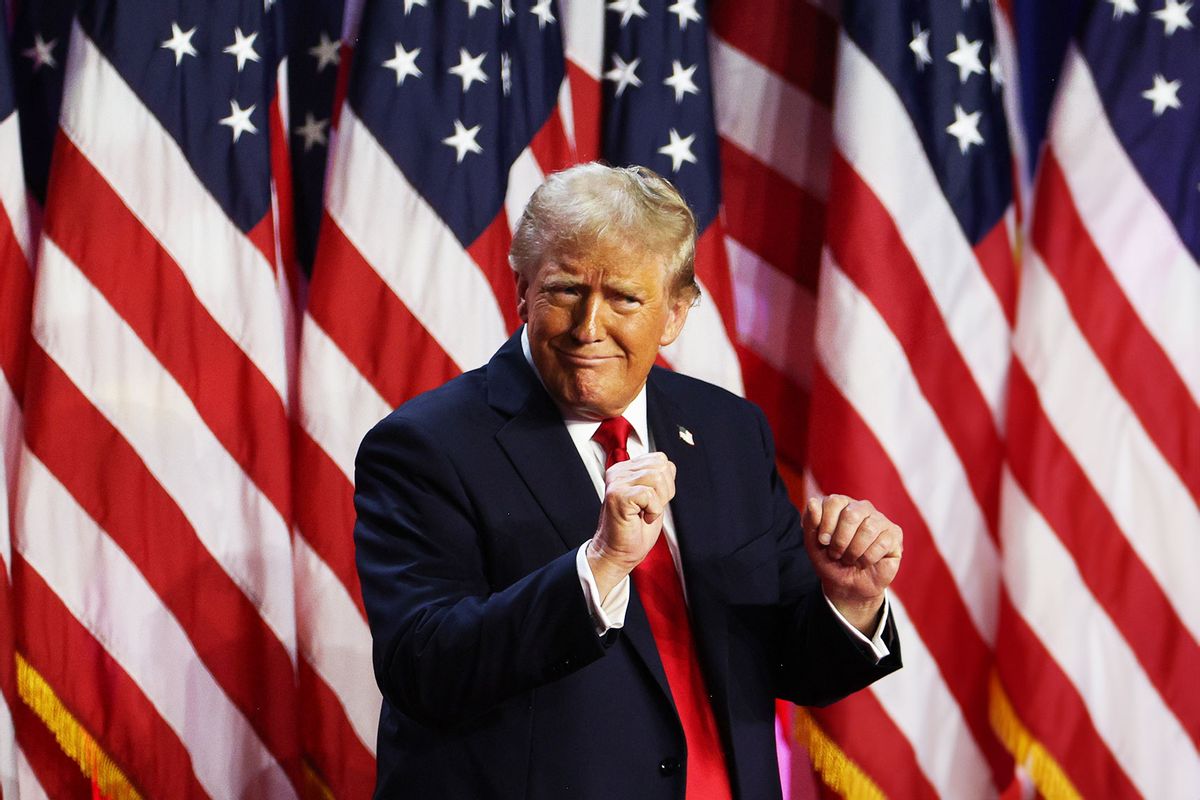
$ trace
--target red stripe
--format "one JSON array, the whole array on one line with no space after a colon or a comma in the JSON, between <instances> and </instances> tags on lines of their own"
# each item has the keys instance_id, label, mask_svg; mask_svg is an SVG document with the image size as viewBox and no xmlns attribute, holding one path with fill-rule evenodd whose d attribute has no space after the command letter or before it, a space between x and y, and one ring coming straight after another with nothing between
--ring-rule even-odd
<instances>
[{"instance_id":1,"label":"red stripe","mask_svg":"<svg viewBox=\"0 0 1200 800\"><path fill-rule=\"evenodd\" d=\"M729 2L715 3L710 6L710 28L719 37L812 96L828 109L832 104L836 44L838 40L837 21L810 3L793 0L757 0L757 2Z\"/></svg>"},{"instance_id":2,"label":"red stripe","mask_svg":"<svg viewBox=\"0 0 1200 800\"><path fill-rule=\"evenodd\" d=\"M546 174L564 169L577 161L571 150L563 124L562 118L556 107L530 142L530 148L542 172Z\"/></svg>"},{"instance_id":3,"label":"red stripe","mask_svg":"<svg viewBox=\"0 0 1200 800\"><path fill-rule=\"evenodd\" d=\"M778 459L797 471L803 471L807 446L809 400L808 391L766 362L754 351L744 346L738 347L746 397L760 406L766 415L776 440Z\"/></svg>"},{"instance_id":4,"label":"red stripe","mask_svg":"<svg viewBox=\"0 0 1200 800\"><path fill-rule=\"evenodd\" d=\"M1048 151L1041 168L1038 189L1038 211L1033 221L1032 242L1061 286L1074 320L1112 380L1168 463L1178 474L1196 502L1200 501L1200 409L1167 355L1145 327L1088 234L1075 207L1064 176L1053 151ZM1149 266L1144 280L1154 280Z\"/></svg>"},{"instance_id":5,"label":"red stripe","mask_svg":"<svg viewBox=\"0 0 1200 800\"><path fill-rule=\"evenodd\" d=\"M151 788L157 796L182 798L207 796L192 771L190 757L183 743L132 679L59 600L37 572L22 559L14 559L14 580L22 600L24 629L20 649L34 669L45 679L65 706L137 787Z\"/></svg>"},{"instance_id":6,"label":"red stripe","mask_svg":"<svg viewBox=\"0 0 1200 800\"><path fill-rule=\"evenodd\" d=\"M924 644L933 655L945 684L961 709L968 727L991 768L994 782L999 786L1006 784L1012 762L991 731L988 715L988 676L993 654L974 624L919 509L905 490L899 473L870 428L840 393L819 364L814 371L813 402L810 429L810 462L815 479L823 491L870 499L905 531L905 561L893 584Z\"/></svg>"},{"instance_id":7,"label":"red stripe","mask_svg":"<svg viewBox=\"0 0 1200 800\"><path fill-rule=\"evenodd\" d=\"M1017 270L1013 249L1009 239L1009 231L1006 217L1002 216L993 227L973 248L983 274L995 292L1011 329L1014 324L1017 298Z\"/></svg>"},{"instance_id":8,"label":"red stripe","mask_svg":"<svg viewBox=\"0 0 1200 800\"><path fill-rule=\"evenodd\" d=\"M49 798L77 798L90 796L91 783L75 762L68 758L48 728L24 703L19 703L11 709L17 741L38 783Z\"/></svg>"},{"instance_id":9,"label":"red stripe","mask_svg":"<svg viewBox=\"0 0 1200 800\"><path fill-rule=\"evenodd\" d=\"M304 737L304 747L313 768L337 798L366 798L371 796L375 781L375 760L354 732L337 697L302 658L299 667L300 690L305 702L301 705L301 725Z\"/></svg>"},{"instance_id":10,"label":"red stripe","mask_svg":"<svg viewBox=\"0 0 1200 800\"><path fill-rule=\"evenodd\" d=\"M509 332L515 331L521 323L516 310L516 294L514 274L508 262L508 253L511 241L511 234L505 209L501 208L490 224L467 248L467 252L478 266L490 285Z\"/></svg>"},{"instance_id":11,"label":"red stripe","mask_svg":"<svg viewBox=\"0 0 1200 800\"><path fill-rule=\"evenodd\" d=\"M33 286L32 275L14 234L11 221L0 208L0 318L3 322L0 326L0 371L7 379L18 402L22 402L24 394L25 370L25 353L28 345L31 315L31 305Z\"/></svg>"},{"instance_id":12,"label":"red stripe","mask_svg":"<svg viewBox=\"0 0 1200 800\"><path fill-rule=\"evenodd\" d=\"M890 215L869 187L839 153L834 156L832 171L832 195L840 199L830 218L829 245L840 268L872 302L902 346L913 374L965 469L967 479L986 520L989 534L997 541L1000 471L1004 447L989 407L951 335L930 290Z\"/></svg>"},{"instance_id":13,"label":"red stripe","mask_svg":"<svg viewBox=\"0 0 1200 800\"><path fill-rule=\"evenodd\" d=\"M280 96L278 92L271 104L269 121L270 129L272 188L277 207L270 212L277 215L278 239L281 262L278 266L281 278L286 281L294 308L299 309L301 305L301 274L296 250L295 215L293 196L293 184L289 142L280 106ZM273 257L271 263L276 263Z\"/></svg>"},{"instance_id":14,"label":"red stripe","mask_svg":"<svg viewBox=\"0 0 1200 800\"><path fill-rule=\"evenodd\" d=\"M703 284L709 296L707 300L715 305L720 314L730 342L737 342L732 284L721 224L718 217L700 233L696 243L695 258L695 267L696 275Z\"/></svg>"},{"instance_id":15,"label":"red stripe","mask_svg":"<svg viewBox=\"0 0 1200 800\"><path fill-rule=\"evenodd\" d=\"M289 655L259 615L253 604L199 541L189 522L131 447L39 346L30 351L30 385L39 402L31 404L25 420L28 446L97 523L127 555L186 632L202 661L261 737L273 756L291 773L298 765L294 703L287 689L295 684Z\"/></svg>"},{"instance_id":16,"label":"red stripe","mask_svg":"<svg viewBox=\"0 0 1200 800\"><path fill-rule=\"evenodd\" d=\"M354 50L352 46L344 41L339 48L340 57L332 105L331 128L336 131L339 126L341 112L347 96Z\"/></svg>"},{"instance_id":17,"label":"red stripe","mask_svg":"<svg viewBox=\"0 0 1200 800\"><path fill-rule=\"evenodd\" d=\"M1196 692L1196 680L1200 672L1200 647L1183 624L1165 593L1127 540L1102 499L1057 434L1039 404L1036 387L1020 362L1011 370L1008 421L1010 433L1009 460L1014 477L1077 563L1082 579L1120 631L1151 680L1195 743L1200 747L1200 692Z\"/></svg>"},{"instance_id":18,"label":"red stripe","mask_svg":"<svg viewBox=\"0 0 1200 800\"><path fill-rule=\"evenodd\" d=\"M308 309L312 317L335 342L348 359L367 379L390 405L396 406L419 393L437 387L461 371L346 237L327 213L323 218Z\"/></svg>"},{"instance_id":19,"label":"red stripe","mask_svg":"<svg viewBox=\"0 0 1200 800\"><path fill-rule=\"evenodd\" d=\"M294 429L294 454L296 461L296 521L303 538L338 579L366 619L355 563L352 531L354 526L353 487L326 452L297 424Z\"/></svg>"},{"instance_id":20,"label":"red stripe","mask_svg":"<svg viewBox=\"0 0 1200 800\"><path fill-rule=\"evenodd\" d=\"M826 732L842 749L880 788L885 796L913 800L938 797L937 792L924 775L911 744L886 713L873 693L865 689L829 707L809 710Z\"/></svg>"},{"instance_id":21,"label":"red stripe","mask_svg":"<svg viewBox=\"0 0 1200 800\"><path fill-rule=\"evenodd\" d=\"M146 345L193 402L200 417L286 521L290 515L290 477L287 448L288 422L283 402L274 387L196 298L186 277L158 241L145 230L81 152L65 137L59 137L55 159L55 184L71 191L49 191L45 231L93 284ZM234 271L235 264L214 267ZM262 302L264 298L246 298L246 302ZM246 314L262 313L251 306Z\"/></svg>"},{"instance_id":22,"label":"red stripe","mask_svg":"<svg viewBox=\"0 0 1200 800\"><path fill-rule=\"evenodd\" d=\"M727 234L804 287L815 293L825 230L825 204L726 139L721 139L720 150L722 163L724 220Z\"/></svg>"},{"instance_id":23,"label":"red stripe","mask_svg":"<svg viewBox=\"0 0 1200 800\"><path fill-rule=\"evenodd\" d=\"M999 677L1018 716L1035 739L1041 743L1067 775L1083 797L1108 798L1136 798L1141 796L1095 729L1086 705L1066 676L1017 612L1007 592L1002 591L1000 606L1000 636L997 651L997 669Z\"/></svg>"},{"instance_id":24,"label":"red stripe","mask_svg":"<svg viewBox=\"0 0 1200 800\"><path fill-rule=\"evenodd\" d=\"M566 70L571 92L571 99L576 155L580 162L599 160L601 152L601 133L602 129L601 116L602 100L601 83L572 61L568 59L566 63Z\"/></svg>"}]
</instances>

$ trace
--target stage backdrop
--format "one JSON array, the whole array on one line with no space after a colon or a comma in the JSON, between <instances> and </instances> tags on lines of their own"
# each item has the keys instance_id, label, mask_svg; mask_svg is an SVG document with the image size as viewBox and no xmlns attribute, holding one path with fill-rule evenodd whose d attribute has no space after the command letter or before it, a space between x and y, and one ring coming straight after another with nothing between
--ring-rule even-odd
<instances>
[{"instance_id":1,"label":"stage backdrop","mask_svg":"<svg viewBox=\"0 0 1200 800\"><path fill-rule=\"evenodd\" d=\"M1194 797L1200 773L1200 249L1200 12L1181 0L898 0L364 0L18 0L0 51L0 797L369 797L379 702L353 560L352 462L362 433L400 402L484 361L518 324L506 250L525 200L548 172L582 160L646 164L676 182L698 215L701 302L663 363L750 397L767 411L793 496L820 491L870 497L906 530L906 554L891 600L904 643L905 669L821 711L779 707L781 772L791 797Z\"/></svg>"}]
</instances>

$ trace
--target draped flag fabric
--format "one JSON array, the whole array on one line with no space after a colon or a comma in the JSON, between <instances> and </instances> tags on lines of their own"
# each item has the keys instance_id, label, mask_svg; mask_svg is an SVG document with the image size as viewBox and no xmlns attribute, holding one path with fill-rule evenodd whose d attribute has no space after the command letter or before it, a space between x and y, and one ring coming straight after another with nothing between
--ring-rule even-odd
<instances>
[{"instance_id":1,"label":"draped flag fabric","mask_svg":"<svg viewBox=\"0 0 1200 800\"><path fill-rule=\"evenodd\" d=\"M519 322L506 250L526 199L549 172L583 160L645 164L676 182L697 214L701 303L663 362L741 393L763 406L776 435L781 471L793 493L838 492L870 498L905 529L904 565L890 595L906 668L829 709L779 709L784 796L989 798L1033 789L1045 796L1190 798L1200 783L1200 619L1194 568L1200 563L1200 149L1200 36L1189 1L1073 0L1062 72L1041 36L1051 13L1034 0L513 0L23 0L15 5L9 54L0 51L0 726L0 797L370 797L379 702L353 552L353 460L362 434L399 403L485 361ZM1028 98L1053 96L1049 125L1031 124Z\"/></svg>"},{"instance_id":2,"label":"draped flag fabric","mask_svg":"<svg viewBox=\"0 0 1200 800\"><path fill-rule=\"evenodd\" d=\"M989 724L989 677L996 636L999 583L998 523L1004 399L1015 293L1013 193L1000 72L989 6L914 0L886 5L851 1L844 3L836 93L828 233L820 278L809 451L812 479L821 489L870 498L905 529L904 564L891 593L892 611L902 632L905 669L836 705L813 713L815 732L835 740L849 761L823 757L820 736L812 737L817 764L834 787L898 797L986 797L1007 785L1011 762Z\"/></svg>"},{"instance_id":3,"label":"draped flag fabric","mask_svg":"<svg viewBox=\"0 0 1200 800\"><path fill-rule=\"evenodd\" d=\"M1200 586L1195 575L1200 558L1200 123L1200 36L1192 3L1173 0L1087 2L1065 54L1034 189L1030 238L1022 272L1007 413L1008 459L1001 482L1003 577L997 657L999 679L1011 704L997 711L997 727L1046 796L1187 798L1196 796L1200 782Z\"/></svg>"}]
</instances>

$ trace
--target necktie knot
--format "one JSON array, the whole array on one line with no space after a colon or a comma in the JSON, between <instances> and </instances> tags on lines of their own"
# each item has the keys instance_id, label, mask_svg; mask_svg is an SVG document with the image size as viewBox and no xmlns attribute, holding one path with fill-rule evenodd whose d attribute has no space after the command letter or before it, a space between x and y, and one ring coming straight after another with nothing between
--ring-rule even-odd
<instances>
[{"instance_id":1,"label":"necktie knot","mask_svg":"<svg viewBox=\"0 0 1200 800\"><path fill-rule=\"evenodd\" d=\"M591 438L603 448L606 454L605 468L607 469L615 464L629 459L627 448L628 438L633 426L622 416L605 419Z\"/></svg>"}]
</instances>

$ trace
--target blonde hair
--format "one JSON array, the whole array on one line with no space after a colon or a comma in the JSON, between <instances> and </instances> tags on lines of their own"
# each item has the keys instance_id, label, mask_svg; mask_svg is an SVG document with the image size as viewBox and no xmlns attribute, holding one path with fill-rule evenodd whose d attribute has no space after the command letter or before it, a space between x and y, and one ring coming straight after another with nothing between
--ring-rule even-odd
<instances>
[{"instance_id":1,"label":"blonde hair","mask_svg":"<svg viewBox=\"0 0 1200 800\"><path fill-rule=\"evenodd\" d=\"M671 183L645 166L613 167L597 162L575 166L551 175L533 194L523 213L514 235L509 255L510 266L529 281L548 259L581 252L600 241L635 242L647 251L662 257L672 280L673 296L691 295L692 303L699 299L700 291L694 272L696 229L695 218L682 197Z\"/></svg>"}]
</instances>

